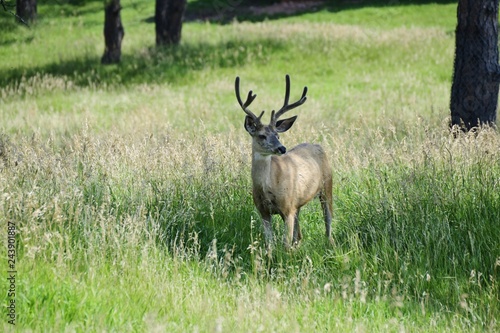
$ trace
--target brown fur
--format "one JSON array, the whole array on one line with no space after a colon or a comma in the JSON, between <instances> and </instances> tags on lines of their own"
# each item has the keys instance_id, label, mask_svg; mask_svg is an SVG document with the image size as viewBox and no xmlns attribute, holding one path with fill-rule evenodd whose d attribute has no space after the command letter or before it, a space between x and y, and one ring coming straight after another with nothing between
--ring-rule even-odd
<instances>
[{"instance_id":1,"label":"brown fur","mask_svg":"<svg viewBox=\"0 0 500 333\"><path fill-rule=\"evenodd\" d=\"M271 215L279 214L285 222L286 230L284 242L287 247L300 241L302 236L298 219L300 208L317 196L321 199L325 219L326 235L332 243L331 234L332 204L332 171L324 150L318 145L302 143L283 155L273 155L263 156L254 150L252 162L253 200L263 220L267 242L272 241Z\"/></svg>"}]
</instances>

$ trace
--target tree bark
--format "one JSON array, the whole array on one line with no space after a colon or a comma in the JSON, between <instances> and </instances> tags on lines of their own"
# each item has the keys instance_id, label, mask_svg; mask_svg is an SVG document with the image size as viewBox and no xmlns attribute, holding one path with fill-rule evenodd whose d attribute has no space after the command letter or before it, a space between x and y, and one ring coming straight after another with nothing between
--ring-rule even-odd
<instances>
[{"instance_id":1,"label":"tree bark","mask_svg":"<svg viewBox=\"0 0 500 333\"><path fill-rule=\"evenodd\" d=\"M156 30L156 46L167 45L178 45L181 39L182 22L186 6L186 0L156 0L155 18Z\"/></svg>"},{"instance_id":2,"label":"tree bark","mask_svg":"<svg viewBox=\"0 0 500 333\"><path fill-rule=\"evenodd\" d=\"M456 43L453 80L451 92L450 108L452 125L458 125L466 131L481 125L494 125L496 120L496 113L499 89L500 76L498 44L498 10L499 0L459 0L457 11Z\"/></svg>"},{"instance_id":3,"label":"tree bark","mask_svg":"<svg viewBox=\"0 0 500 333\"><path fill-rule=\"evenodd\" d=\"M105 46L105 50L101 60L101 64L111 64L120 62L121 54L121 43L124 36L124 29L121 21L121 17L120 13L121 9L120 0L110 0L105 7L105 19L104 28Z\"/></svg>"},{"instance_id":4,"label":"tree bark","mask_svg":"<svg viewBox=\"0 0 500 333\"><path fill-rule=\"evenodd\" d=\"M18 18L20 17L24 22L31 23L35 21L37 16L37 1L35 0L16 0L16 14Z\"/></svg>"}]
</instances>

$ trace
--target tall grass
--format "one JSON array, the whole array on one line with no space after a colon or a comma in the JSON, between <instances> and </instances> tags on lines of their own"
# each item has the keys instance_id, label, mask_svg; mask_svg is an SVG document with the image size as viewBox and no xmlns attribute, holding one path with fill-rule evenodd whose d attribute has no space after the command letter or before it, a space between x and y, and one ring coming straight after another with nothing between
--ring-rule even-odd
<instances>
[{"instance_id":1,"label":"tall grass","mask_svg":"<svg viewBox=\"0 0 500 333\"><path fill-rule=\"evenodd\" d=\"M265 331L381 331L385 332L494 331L499 330L500 210L500 136L486 128L473 135L450 133L446 123L452 41L444 26L366 26L325 22L325 17L345 18L345 13L320 12L316 23L313 14L268 22L228 24L187 23L181 47L156 51L139 38L146 32L140 24L125 36L130 40L121 66L99 67L99 52L89 48L83 55L60 51L60 57L36 47L58 22L48 14L38 26L31 43L16 38L6 54L13 59L18 49L34 58L44 52L52 56L28 63L20 57L12 68L2 67L0 113L5 122L0 125L0 222L15 221L18 229L18 328L36 331ZM308 84L311 97L299 112L298 123L283 138L287 147L306 140L324 145L334 169L334 247L324 239L320 204L314 201L301 211L304 240L299 248L289 253L279 245L269 252L263 244L261 224L251 199L250 141L242 127L242 114L234 104L233 81L236 74L242 76L242 88L257 91L259 106L268 110L282 99L284 73L292 73L292 94ZM91 4L75 8L82 16L67 15L64 22L88 27L89 46L100 27L92 28L98 13ZM278 236L283 232L283 222L276 217L273 224ZM419 7L403 10L417 16ZM6 279L1 279L0 287L6 291ZM370 9L383 13L387 8Z\"/></svg>"},{"instance_id":2,"label":"tall grass","mask_svg":"<svg viewBox=\"0 0 500 333\"><path fill-rule=\"evenodd\" d=\"M415 319L415 312L440 316L450 310L461 318L447 317L458 328L496 327L498 309L498 234L499 141L497 133L485 131L474 137L465 136L457 139L430 130L431 137L422 141L406 141L396 148L378 143L355 165L334 157L335 173L335 247L329 247L323 239L320 209L315 203L303 211L304 242L296 252L286 253L279 247L270 255L263 247L258 217L251 203L247 144L239 142L236 132L224 137L212 134L186 141L179 137L142 136L142 140L121 136L89 136L88 132L76 133L72 139L58 144L31 138L8 149L2 173L3 217L19 224L20 285L22 325L27 327L60 326L144 329L143 315L152 316L161 323L179 301L154 297L156 285L175 284L176 279L191 279L195 290L208 283L206 293L217 293L219 283L229 290L212 302L235 301L235 290L259 298L254 293L278 293L287 307L320 306L313 316L341 316L343 306L355 322L366 324L364 314L373 306L405 327L405 316ZM170 271L173 265L187 268L174 277L157 276L159 271ZM328 138L322 143L332 151L332 145L349 146L343 140ZM332 307L330 315L320 314L324 307ZM277 291L257 291L267 285ZM420 135L410 130L408 138ZM136 307L143 307L145 312L136 313ZM113 311L104 316L107 307Z\"/></svg>"}]
</instances>

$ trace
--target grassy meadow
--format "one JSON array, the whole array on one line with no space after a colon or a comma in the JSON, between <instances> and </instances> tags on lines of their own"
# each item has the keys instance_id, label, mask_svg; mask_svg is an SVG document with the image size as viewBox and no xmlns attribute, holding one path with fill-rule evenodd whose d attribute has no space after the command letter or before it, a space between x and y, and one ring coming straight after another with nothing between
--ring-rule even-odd
<instances>
[{"instance_id":1,"label":"grassy meadow","mask_svg":"<svg viewBox=\"0 0 500 333\"><path fill-rule=\"evenodd\" d=\"M125 30L121 65L100 66L100 58L104 50L102 2L38 4L39 20L31 29L15 24L8 14L0 15L0 181L1 261L7 263L8 223L16 225L16 326L7 323L8 268L2 264L1 292L4 312L0 326L2 331L77 332L493 332L500 331L500 134L486 128L473 135L450 132L448 125L456 14L455 2L380 2L322 5L314 11L269 17L245 16L224 21L190 20L184 24L182 44L176 48L154 48L154 1L122 0L122 19ZM282 103L285 73L291 76L291 100L298 98L305 84L309 89L307 102L295 111L299 118L292 129L280 137L288 148L305 141L322 144L333 167L334 187L333 247L325 238L320 203L315 201L302 208L301 223L304 238L298 248L288 253L279 242L271 253L265 250L260 219L251 199L251 140L243 127L244 115L234 97L234 78L240 76L243 95L251 88L257 95L252 111L267 110L264 119ZM189 1L190 10L204 10L212 6L210 1ZM283 232L283 221L276 215L273 226L279 240Z\"/></svg>"}]
</instances>

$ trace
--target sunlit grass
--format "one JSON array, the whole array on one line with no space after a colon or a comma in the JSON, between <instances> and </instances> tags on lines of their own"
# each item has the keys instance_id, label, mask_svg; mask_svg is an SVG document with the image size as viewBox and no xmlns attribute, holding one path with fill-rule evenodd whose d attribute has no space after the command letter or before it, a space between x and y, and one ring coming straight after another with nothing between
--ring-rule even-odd
<instances>
[{"instance_id":1,"label":"sunlit grass","mask_svg":"<svg viewBox=\"0 0 500 333\"><path fill-rule=\"evenodd\" d=\"M149 325L174 325L169 318L174 317L179 331L197 326L210 327L220 321L225 329L230 330L238 313L251 311L269 328L275 315L283 320L283 327L299 327L323 318L325 330L335 324L340 328L363 326L383 330L389 319L400 328L409 324L405 319L423 321L423 331L434 329L425 315L445 321L434 328L496 326L497 301L498 245L498 135L486 131L478 138L464 137L457 140L438 131L429 131L430 138L411 141L420 134L411 129L400 146L379 141L354 154L348 152L348 138L319 140L330 150L335 170L335 247L331 248L322 239L322 224L318 205L307 206L302 216L305 238L301 247L291 254L278 247L271 258L263 251L260 225L249 194L248 144L240 141L236 133L223 136L208 133L186 140L176 134L159 136L136 132L137 137L113 134L89 136L93 129L88 128L63 142L28 139L10 147L2 174L4 210L9 219L17 221L20 233L20 312L27 315L21 324L30 327L117 327L123 329L143 328ZM460 313L460 319L444 315L443 310ZM238 305L241 299L250 298L255 305ZM180 265L189 269L164 276ZM350 320L343 324L335 318L346 314ZM298 311L301 317L290 317L288 311ZM381 134L372 131L374 143ZM190 281L183 287L174 281ZM168 286L178 291L161 291ZM213 309L203 316L201 309Z\"/></svg>"}]
</instances>

